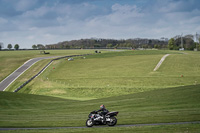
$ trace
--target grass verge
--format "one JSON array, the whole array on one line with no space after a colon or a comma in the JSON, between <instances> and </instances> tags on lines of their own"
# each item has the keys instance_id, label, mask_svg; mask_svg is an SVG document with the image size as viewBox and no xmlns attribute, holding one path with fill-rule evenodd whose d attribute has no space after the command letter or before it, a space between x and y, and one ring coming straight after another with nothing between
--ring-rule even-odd
<instances>
[{"instance_id":1,"label":"grass verge","mask_svg":"<svg viewBox=\"0 0 200 133\"><path fill-rule=\"evenodd\" d=\"M132 127L119 127L95 128L90 128L72 129L59 129L41 130L24 130L6 131L2 131L5 133L36 133L34 132L41 133L94 133L92 132L99 133L103 133L101 132L108 133L131 133L135 132L140 133L177 133L195 133L200 132L200 124L187 124L183 125L168 125L156 126Z\"/></svg>"},{"instance_id":2,"label":"grass verge","mask_svg":"<svg viewBox=\"0 0 200 133\"><path fill-rule=\"evenodd\" d=\"M18 50L20 51L0 51L0 61L1 59L0 66L0 81L2 80L11 73L19 67L25 62L30 59L40 57L57 56L63 56L77 54L85 54L94 53L94 50L48 50L45 52L49 52L51 53L46 55L44 54L40 54L40 50L28 50L22 51Z\"/></svg>"},{"instance_id":3,"label":"grass verge","mask_svg":"<svg viewBox=\"0 0 200 133\"><path fill-rule=\"evenodd\" d=\"M82 100L96 99L106 97L116 96L129 94L148 91L157 89L191 85L195 85L200 83L200 77L198 73L200 73L200 64L199 60L200 56L194 52L189 52L189 54L179 54L169 51L162 51L151 50L147 51L136 51L114 52L86 56L86 58L79 57L72 61L68 61L64 59L53 62L49 68L39 77L23 88L20 92L23 93L45 95L52 96L69 99ZM161 66L155 73L153 70L154 68L165 53L169 53L172 55L168 56Z\"/></svg>"},{"instance_id":4,"label":"grass verge","mask_svg":"<svg viewBox=\"0 0 200 133\"><path fill-rule=\"evenodd\" d=\"M48 127L85 126L85 122L90 111L94 110L99 108L99 105L104 104L109 111L119 111L118 120L118 124L123 125L128 124L151 123L161 123L176 122L195 121L199 121L200 115L200 88L199 90L200 85L195 85L191 86L179 87L174 88L162 89L139 93L107 98L91 100L87 101L79 101L62 99L51 97L26 94L15 93L5 92L0 92L0 108L1 106L0 115L0 127Z\"/></svg>"}]
</instances>

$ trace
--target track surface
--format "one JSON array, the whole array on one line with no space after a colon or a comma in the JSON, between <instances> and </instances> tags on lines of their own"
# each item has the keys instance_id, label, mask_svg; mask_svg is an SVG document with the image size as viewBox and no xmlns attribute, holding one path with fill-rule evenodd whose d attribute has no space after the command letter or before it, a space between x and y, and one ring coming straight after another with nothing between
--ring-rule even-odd
<instances>
[{"instance_id":1,"label":"track surface","mask_svg":"<svg viewBox=\"0 0 200 133\"><path fill-rule=\"evenodd\" d=\"M183 122L167 123L159 123L145 124L141 124L125 125L117 125L114 127L127 127L136 126L134 127L139 126L152 126L167 125L175 125L190 124L200 124L200 121L195 121L193 122ZM70 129L75 128L89 128L85 126L83 127L47 127L31 128L0 128L0 132L2 130L42 130L47 129L45 130L50 129L67 129L72 128ZM91 128L104 128L109 126L94 126Z\"/></svg>"},{"instance_id":2,"label":"track surface","mask_svg":"<svg viewBox=\"0 0 200 133\"><path fill-rule=\"evenodd\" d=\"M11 74L2 81L0 83L0 91L3 91L13 82L22 74L27 70L34 64L39 61L43 59L47 59L59 57L61 56L53 56L51 57L43 57L35 58L31 59L26 62L21 66L17 69Z\"/></svg>"}]
</instances>

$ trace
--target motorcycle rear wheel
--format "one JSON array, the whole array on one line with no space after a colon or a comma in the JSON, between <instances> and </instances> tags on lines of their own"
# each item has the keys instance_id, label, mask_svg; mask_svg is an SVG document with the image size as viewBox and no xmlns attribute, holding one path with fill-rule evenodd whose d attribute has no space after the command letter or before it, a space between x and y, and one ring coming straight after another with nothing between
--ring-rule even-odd
<instances>
[{"instance_id":1,"label":"motorcycle rear wheel","mask_svg":"<svg viewBox=\"0 0 200 133\"><path fill-rule=\"evenodd\" d=\"M89 118L86 122L86 126L88 127L92 127L94 124L94 120L90 119Z\"/></svg>"},{"instance_id":2,"label":"motorcycle rear wheel","mask_svg":"<svg viewBox=\"0 0 200 133\"><path fill-rule=\"evenodd\" d=\"M106 125L111 126L115 126L117 123L117 119L114 117L109 118L112 120L106 123L108 124Z\"/></svg>"}]
</instances>

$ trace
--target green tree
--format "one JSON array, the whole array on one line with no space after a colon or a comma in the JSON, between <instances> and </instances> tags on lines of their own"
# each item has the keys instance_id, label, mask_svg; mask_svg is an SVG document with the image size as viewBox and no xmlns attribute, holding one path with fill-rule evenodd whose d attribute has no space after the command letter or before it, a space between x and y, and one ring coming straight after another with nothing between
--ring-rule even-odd
<instances>
[{"instance_id":1,"label":"green tree","mask_svg":"<svg viewBox=\"0 0 200 133\"><path fill-rule=\"evenodd\" d=\"M116 48L120 45L118 44L117 44L113 47Z\"/></svg>"},{"instance_id":2,"label":"green tree","mask_svg":"<svg viewBox=\"0 0 200 133\"><path fill-rule=\"evenodd\" d=\"M112 46L112 44L110 43L109 44L108 43L106 47L108 48L111 48Z\"/></svg>"},{"instance_id":3,"label":"green tree","mask_svg":"<svg viewBox=\"0 0 200 133\"><path fill-rule=\"evenodd\" d=\"M7 48L10 50L12 48L12 44L8 44Z\"/></svg>"},{"instance_id":4,"label":"green tree","mask_svg":"<svg viewBox=\"0 0 200 133\"><path fill-rule=\"evenodd\" d=\"M70 46L68 45L65 46L66 49L70 49Z\"/></svg>"},{"instance_id":5,"label":"green tree","mask_svg":"<svg viewBox=\"0 0 200 133\"><path fill-rule=\"evenodd\" d=\"M61 49L64 49L64 45L62 43L60 46Z\"/></svg>"},{"instance_id":6,"label":"green tree","mask_svg":"<svg viewBox=\"0 0 200 133\"><path fill-rule=\"evenodd\" d=\"M200 48L200 44L197 45L197 49L199 52Z\"/></svg>"},{"instance_id":7,"label":"green tree","mask_svg":"<svg viewBox=\"0 0 200 133\"><path fill-rule=\"evenodd\" d=\"M158 48L158 45L156 44L155 43L154 48Z\"/></svg>"},{"instance_id":8,"label":"green tree","mask_svg":"<svg viewBox=\"0 0 200 133\"><path fill-rule=\"evenodd\" d=\"M148 48L148 44L143 44L142 47L143 48L145 49Z\"/></svg>"},{"instance_id":9,"label":"green tree","mask_svg":"<svg viewBox=\"0 0 200 133\"><path fill-rule=\"evenodd\" d=\"M185 45L185 49L190 50L194 50L195 46L196 46L193 39L189 38L184 38Z\"/></svg>"},{"instance_id":10,"label":"green tree","mask_svg":"<svg viewBox=\"0 0 200 133\"><path fill-rule=\"evenodd\" d=\"M15 44L14 48L16 49L14 50L18 50L19 49L19 45L17 44Z\"/></svg>"},{"instance_id":11,"label":"green tree","mask_svg":"<svg viewBox=\"0 0 200 133\"><path fill-rule=\"evenodd\" d=\"M94 47L101 47L101 45L99 44L94 44Z\"/></svg>"},{"instance_id":12,"label":"green tree","mask_svg":"<svg viewBox=\"0 0 200 133\"><path fill-rule=\"evenodd\" d=\"M37 48L40 49L45 49L44 45L40 44L37 44Z\"/></svg>"},{"instance_id":13,"label":"green tree","mask_svg":"<svg viewBox=\"0 0 200 133\"><path fill-rule=\"evenodd\" d=\"M196 50L196 47L198 51L199 47L198 49L199 45L197 42L194 42L194 47Z\"/></svg>"},{"instance_id":14,"label":"green tree","mask_svg":"<svg viewBox=\"0 0 200 133\"><path fill-rule=\"evenodd\" d=\"M35 44L33 45L32 46L33 49L37 49L37 47Z\"/></svg>"},{"instance_id":15,"label":"green tree","mask_svg":"<svg viewBox=\"0 0 200 133\"><path fill-rule=\"evenodd\" d=\"M4 43L0 42L0 50L3 48L3 44Z\"/></svg>"},{"instance_id":16,"label":"green tree","mask_svg":"<svg viewBox=\"0 0 200 133\"><path fill-rule=\"evenodd\" d=\"M124 46L128 47L132 47L132 44L130 43L126 43L126 45Z\"/></svg>"},{"instance_id":17,"label":"green tree","mask_svg":"<svg viewBox=\"0 0 200 133\"><path fill-rule=\"evenodd\" d=\"M200 39L199 37L199 42L197 46L198 50L200 50Z\"/></svg>"},{"instance_id":18,"label":"green tree","mask_svg":"<svg viewBox=\"0 0 200 133\"><path fill-rule=\"evenodd\" d=\"M173 50L174 48L175 42L174 38L171 38L168 43L168 46L169 50Z\"/></svg>"}]
</instances>

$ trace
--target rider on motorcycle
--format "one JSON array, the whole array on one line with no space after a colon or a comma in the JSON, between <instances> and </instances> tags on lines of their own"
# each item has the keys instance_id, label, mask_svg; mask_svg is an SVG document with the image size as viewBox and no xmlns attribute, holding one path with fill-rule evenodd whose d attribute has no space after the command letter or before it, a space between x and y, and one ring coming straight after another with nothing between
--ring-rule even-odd
<instances>
[{"instance_id":1,"label":"rider on motorcycle","mask_svg":"<svg viewBox=\"0 0 200 133\"><path fill-rule=\"evenodd\" d=\"M106 109L104 105L101 105L99 110L96 112L100 112L100 114L103 118L103 123L105 123L106 122L105 115L110 112Z\"/></svg>"}]
</instances>

